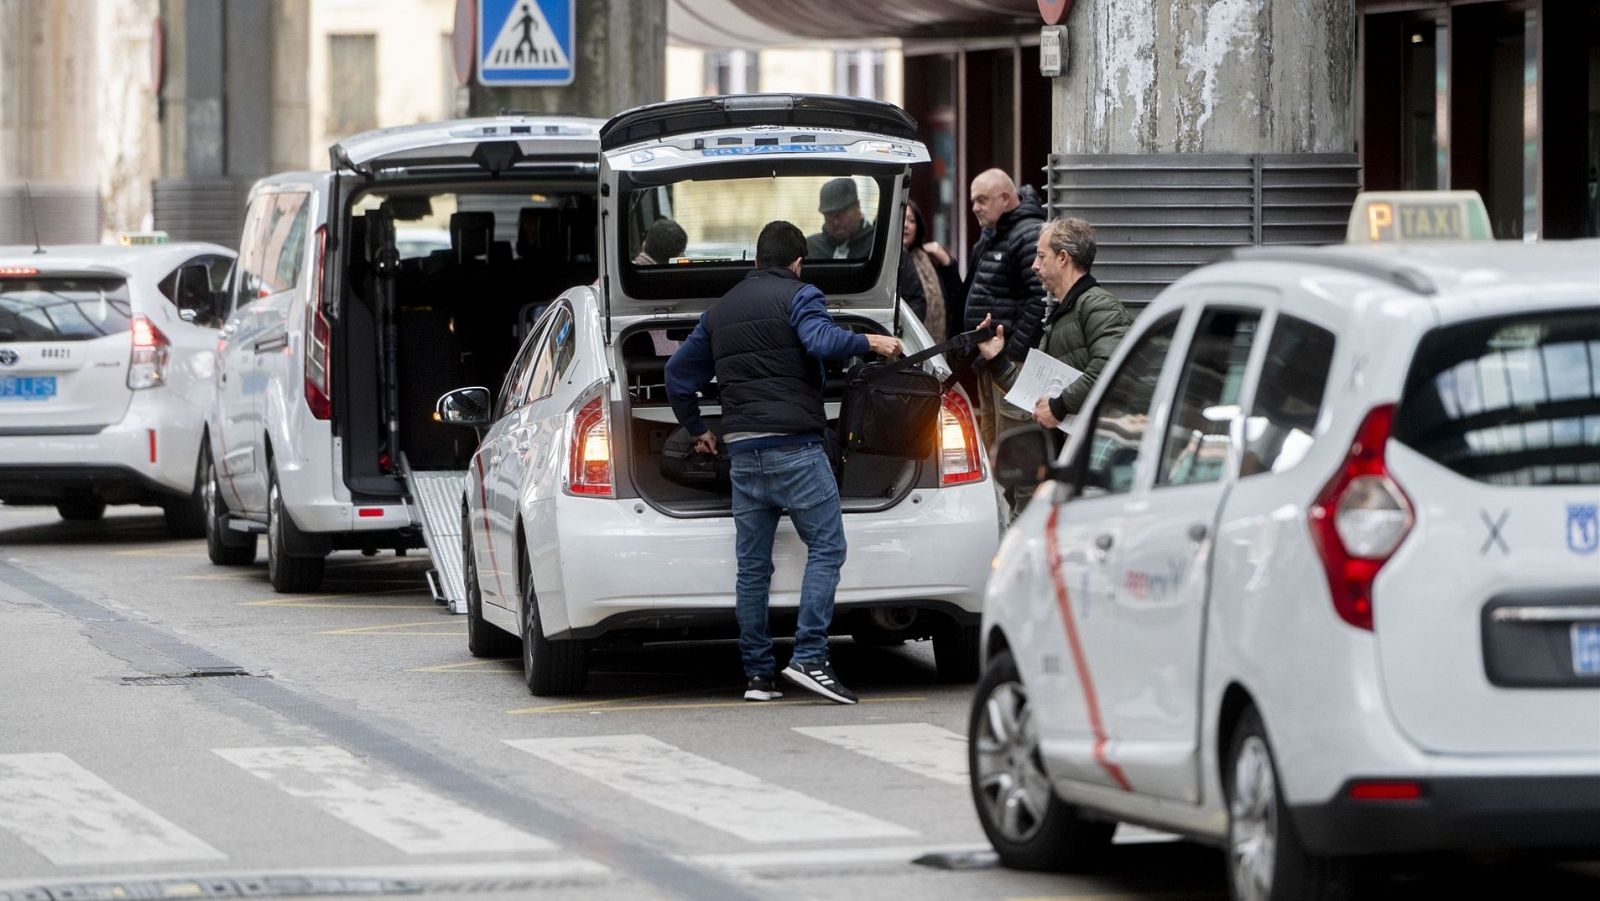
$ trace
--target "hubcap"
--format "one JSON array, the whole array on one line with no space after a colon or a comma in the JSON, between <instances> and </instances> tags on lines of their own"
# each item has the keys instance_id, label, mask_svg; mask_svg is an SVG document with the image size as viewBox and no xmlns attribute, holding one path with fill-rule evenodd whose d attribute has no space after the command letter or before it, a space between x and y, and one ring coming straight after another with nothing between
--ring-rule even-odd
<instances>
[{"instance_id":1,"label":"hubcap","mask_svg":"<svg viewBox=\"0 0 1600 901\"><path fill-rule=\"evenodd\" d=\"M1271 893L1278 829L1275 781L1270 756L1265 742L1260 736L1250 735L1242 744L1233 767L1233 796L1230 800L1229 860L1237 897L1251 901L1265 901Z\"/></svg>"},{"instance_id":2,"label":"hubcap","mask_svg":"<svg viewBox=\"0 0 1600 901\"><path fill-rule=\"evenodd\" d=\"M1019 681L997 685L987 698L974 740L975 762L973 777L975 789L988 821L1009 841L1020 843L1028 841L1042 828L1052 792L1039 759L1037 730L1025 689Z\"/></svg>"}]
</instances>

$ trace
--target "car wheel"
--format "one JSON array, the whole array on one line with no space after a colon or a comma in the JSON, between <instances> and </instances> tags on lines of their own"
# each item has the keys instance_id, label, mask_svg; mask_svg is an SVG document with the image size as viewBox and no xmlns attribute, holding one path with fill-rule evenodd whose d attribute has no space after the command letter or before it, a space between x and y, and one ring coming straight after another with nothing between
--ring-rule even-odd
<instances>
[{"instance_id":1,"label":"car wheel","mask_svg":"<svg viewBox=\"0 0 1600 901\"><path fill-rule=\"evenodd\" d=\"M969 722L969 781L980 823L1004 866L1028 870L1085 870L1098 863L1109 849L1116 823L1090 819L1056 795L1042 763L1036 722L1028 694L1009 652L1001 652L991 659L977 688Z\"/></svg>"},{"instance_id":2,"label":"car wheel","mask_svg":"<svg viewBox=\"0 0 1600 901\"><path fill-rule=\"evenodd\" d=\"M971 683L979 677L980 669L979 626L947 622L935 633L933 640L936 670L941 680L954 683Z\"/></svg>"},{"instance_id":3,"label":"car wheel","mask_svg":"<svg viewBox=\"0 0 1600 901\"><path fill-rule=\"evenodd\" d=\"M277 481L275 475L270 478L268 494L268 567L269 580L276 592L283 593L296 593L314 591L322 584L325 560L322 556L292 556L287 549L287 532L293 527L284 509Z\"/></svg>"},{"instance_id":4,"label":"car wheel","mask_svg":"<svg viewBox=\"0 0 1600 901\"><path fill-rule=\"evenodd\" d=\"M580 693L584 688L587 677L587 643L574 640L550 640L543 635L539 618L537 596L533 586L530 565L524 564L522 579L522 657L525 680L532 695L562 695Z\"/></svg>"},{"instance_id":5,"label":"car wheel","mask_svg":"<svg viewBox=\"0 0 1600 901\"><path fill-rule=\"evenodd\" d=\"M172 499L163 505L166 529L171 537L186 539L202 537L206 534L206 509L202 479L205 477L204 450L197 462L195 483L189 495Z\"/></svg>"},{"instance_id":6,"label":"car wheel","mask_svg":"<svg viewBox=\"0 0 1600 901\"><path fill-rule=\"evenodd\" d=\"M515 657L519 652L518 636L514 636L484 619L482 609L483 604L474 551L472 533L465 510L463 510L462 534L463 576L467 610L467 635L469 652L475 657L486 658Z\"/></svg>"},{"instance_id":7,"label":"car wheel","mask_svg":"<svg viewBox=\"0 0 1600 901\"><path fill-rule=\"evenodd\" d=\"M59 515L62 519L70 521L94 521L102 518L107 506L104 502L94 499L76 499L61 502L55 505Z\"/></svg>"},{"instance_id":8,"label":"car wheel","mask_svg":"<svg viewBox=\"0 0 1600 901\"><path fill-rule=\"evenodd\" d=\"M1228 810L1227 869L1232 898L1242 901L1286 901L1291 898L1312 901L1338 901L1352 897L1352 871L1348 861L1310 855L1299 842L1283 798L1273 756L1260 716L1249 708L1238 723L1232 739L1225 769Z\"/></svg>"},{"instance_id":9,"label":"car wheel","mask_svg":"<svg viewBox=\"0 0 1600 901\"><path fill-rule=\"evenodd\" d=\"M258 538L254 533L236 532L228 527L228 508L223 500L215 468L209 449L202 451L201 501L204 511L204 527L209 560L216 565L231 566L248 565L254 562Z\"/></svg>"}]
</instances>

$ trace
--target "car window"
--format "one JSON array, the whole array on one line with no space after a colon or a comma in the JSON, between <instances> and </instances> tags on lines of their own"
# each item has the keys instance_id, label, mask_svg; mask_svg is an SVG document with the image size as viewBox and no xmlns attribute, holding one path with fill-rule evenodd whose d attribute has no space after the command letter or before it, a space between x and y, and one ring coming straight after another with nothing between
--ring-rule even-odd
<instances>
[{"instance_id":1,"label":"car window","mask_svg":"<svg viewBox=\"0 0 1600 901\"><path fill-rule=\"evenodd\" d=\"M1280 313L1274 325L1250 415L1245 419L1245 445L1240 471L1241 477L1267 472L1283 472L1297 464L1309 452L1324 396L1336 342L1332 332L1298 318Z\"/></svg>"},{"instance_id":2,"label":"car window","mask_svg":"<svg viewBox=\"0 0 1600 901\"><path fill-rule=\"evenodd\" d=\"M497 406L496 417L497 419L516 409L524 402L535 365L536 359L544 346L544 337L547 331L544 323L538 323L534 331L521 347L503 385Z\"/></svg>"},{"instance_id":3,"label":"car window","mask_svg":"<svg viewBox=\"0 0 1600 901\"><path fill-rule=\"evenodd\" d=\"M1156 479L1156 485L1178 485L1218 481L1222 478L1229 454L1232 422L1239 414L1239 398L1260 316L1258 312L1208 308L1200 320L1189 349L1177 393L1179 399L1168 424L1160 466Z\"/></svg>"},{"instance_id":4,"label":"car window","mask_svg":"<svg viewBox=\"0 0 1600 901\"><path fill-rule=\"evenodd\" d=\"M264 243L260 263L261 293L274 294L294 288L298 283L304 260L306 229L309 211L309 194L300 192L284 192L277 195L264 231Z\"/></svg>"},{"instance_id":5,"label":"car window","mask_svg":"<svg viewBox=\"0 0 1600 901\"><path fill-rule=\"evenodd\" d=\"M1600 485L1600 313L1592 308L1580 311L1519 313L1441 327L1427 333L1418 345L1394 422L1394 438L1431 460L1469 479L1499 485Z\"/></svg>"},{"instance_id":6,"label":"car window","mask_svg":"<svg viewBox=\"0 0 1600 901\"><path fill-rule=\"evenodd\" d=\"M1147 428L1154 392L1179 319L1179 313L1172 313L1140 338L1113 376L1092 417L1093 430L1087 445L1087 458L1082 474L1079 495L1085 497L1122 493L1131 490L1137 469L1140 446Z\"/></svg>"},{"instance_id":7,"label":"car window","mask_svg":"<svg viewBox=\"0 0 1600 901\"><path fill-rule=\"evenodd\" d=\"M261 275L264 246L264 227L276 203L276 195L263 193L252 200L247 210L239 251L234 280L234 309L242 308L260 297L263 280Z\"/></svg>"},{"instance_id":8,"label":"car window","mask_svg":"<svg viewBox=\"0 0 1600 901\"><path fill-rule=\"evenodd\" d=\"M128 331L132 314L125 282L121 279L93 277L57 277L41 275L36 277L0 279L0 341L23 342L83 341Z\"/></svg>"},{"instance_id":9,"label":"car window","mask_svg":"<svg viewBox=\"0 0 1600 901\"><path fill-rule=\"evenodd\" d=\"M573 317L570 309L563 306L554 313L551 325L541 342L541 349L534 363L532 376L528 381L525 401L534 401L550 395L562 371L571 359L573 343Z\"/></svg>"}]
</instances>

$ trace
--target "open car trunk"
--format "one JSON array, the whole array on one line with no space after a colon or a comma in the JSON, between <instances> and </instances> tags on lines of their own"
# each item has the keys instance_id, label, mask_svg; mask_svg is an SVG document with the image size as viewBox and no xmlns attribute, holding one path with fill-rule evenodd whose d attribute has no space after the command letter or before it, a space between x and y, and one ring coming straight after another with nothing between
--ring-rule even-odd
<instances>
[{"instance_id":1,"label":"open car trunk","mask_svg":"<svg viewBox=\"0 0 1600 901\"><path fill-rule=\"evenodd\" d=\"M704 516L731 515L731 495L726 485L671 478L662 466L669 439L681 431L665 392L665 366L672 352L694 327L696 319L672 320L661 319L625 330L618 340L626 389L617 421L626 424L626 469L637 494L657 509L676 516ZM840 482L841 505L845 513L886 510L900 503L917 487L936 487L937 460L915 460L852 453L836 463ZM861 360L854 359L828 363L823 395L831 429L836 427L847 370ZM716 382L701 391L701 412L712 432L721 433ZM858 332L887 333L884 327L867 317L835 314L835 321L842 327ZM830 448L838 447L830 434L828 441Z\"/></svg>"}]
</instances>

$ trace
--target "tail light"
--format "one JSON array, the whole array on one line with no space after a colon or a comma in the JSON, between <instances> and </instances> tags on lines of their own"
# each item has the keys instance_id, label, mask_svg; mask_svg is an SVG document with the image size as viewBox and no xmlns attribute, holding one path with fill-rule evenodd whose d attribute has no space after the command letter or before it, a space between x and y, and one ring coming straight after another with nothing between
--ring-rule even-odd
<instances>
[{"instance_id":1,"label":"tail light","mask_svg":"<svg viewBox=\"0 0 1600 901\"><path fill-rule=\"evenodd\" d=\"M603 383L599 388L579 400L569 413L569 433L567 492L573 495L597 497L614 497L613 465L609 409Z\"/></svg>"},{"instance_id":2,"label":"tail light","mask_svg":"<svg viewBox=\"0 0 1600 901\"><path fill-rule=\"evenodd\" d=\"M939 422L940 485L945 486L981 481L983 477L982 460L975 419L969 404L958 392L950 391L942 395Z\"/></svg>"},{"instance_id":3,"label":"tail light","mask_svg":"<svg viewBox=\"0 0 1600 901\"><path fill-rule=\"evenodd\" d=\"M312 415L319 420L328 420L331 415L330 331L324 308L324 286L327 226L320 226L316 232L316 254L315 285L307 313L308 327L308 338L304 351L305 376L304 381L305 398Z\"/></svg>"},{"instance_id":4,"label":"tail light","mask_svg":"<svg viewBox=\"0 0 1600 901\"><path fill-rule=\"evenodd\" d=\"M143 314L133 316L131 323L132 346L126 382L128 388L136 390L159 386L165 383L165 371L170 355L170 340Z\"/></svg>"},{"instance_id":5,"label":"tail light","mask_svg":"<svg viewBox=\"0 0 1600 901\"><path fill-rule=\"evenodd\" d=\"M1364 630L1373 630L1372 586L1378 572L1404 540L1414 522L1412 505L1399 485L1388 474L1384 457L1394 412L1393 404L1373 408L1362 422L1344 463L1318 496L1308 514L1312 535L1323 564L1335 610L1344 621Z\"/></svg>"}]
</instances>

